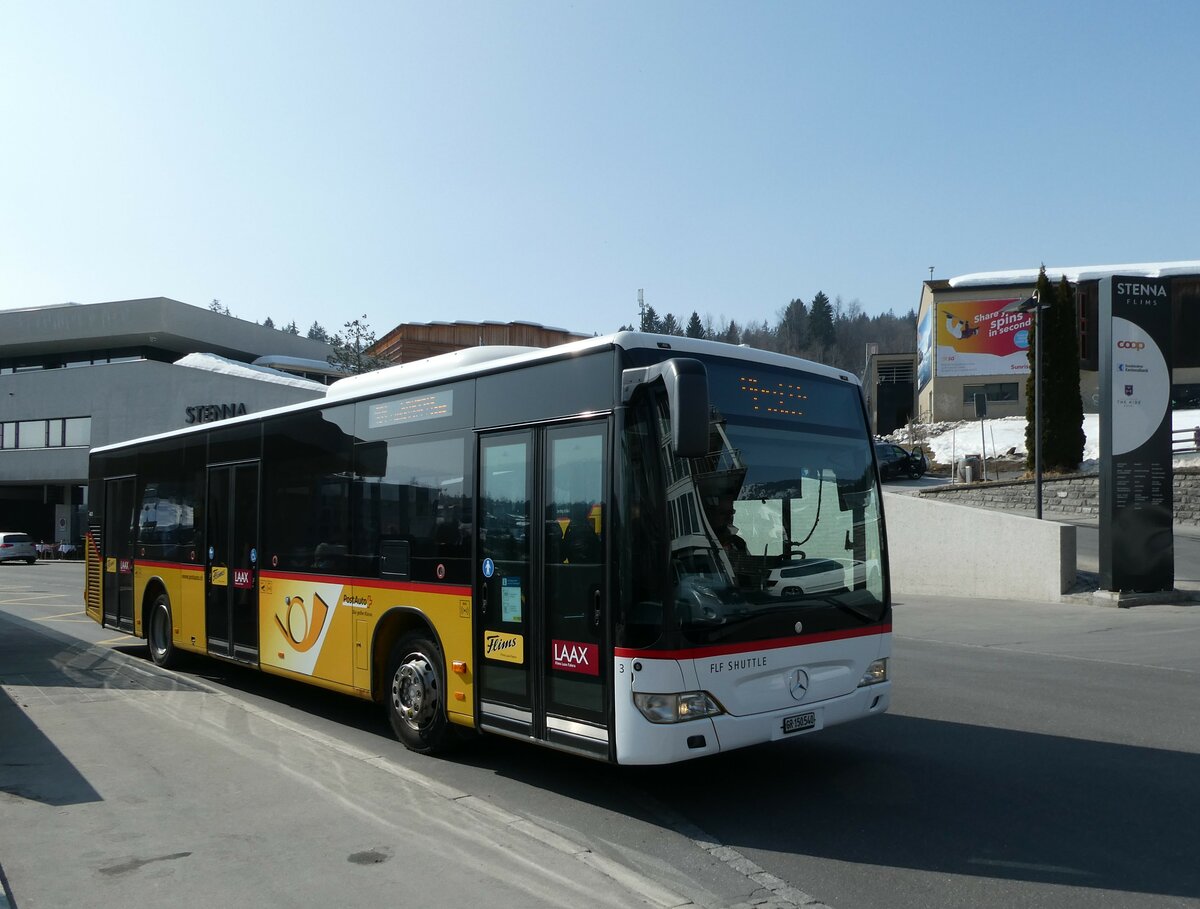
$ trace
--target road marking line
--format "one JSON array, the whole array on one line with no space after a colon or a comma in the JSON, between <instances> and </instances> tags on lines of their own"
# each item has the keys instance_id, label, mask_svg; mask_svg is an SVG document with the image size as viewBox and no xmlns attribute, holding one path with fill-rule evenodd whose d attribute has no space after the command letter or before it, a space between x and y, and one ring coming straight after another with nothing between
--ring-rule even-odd
<instances>
[{"instance_id":1,"label":"road marking line","mask_svg":"<svg viewBox=\"0 0 1200 909\"><path fill-rule=\"evenodd\" d=\"M131 635L123 635L123 636L102 641L94 642L98 645L107 645L136 639Z\"/></svg>"},{"instance_id":2,"label":"road marking line","mask_svg":"<svg viewBox=\"0 0 1200 909\"><path fill-rule=\"evenodd\" d=\"M75 616L84 615L83 610L75 610L77 611L41 617L38 620L48 620L65 618Z\"/></svg>"}]
</instances>

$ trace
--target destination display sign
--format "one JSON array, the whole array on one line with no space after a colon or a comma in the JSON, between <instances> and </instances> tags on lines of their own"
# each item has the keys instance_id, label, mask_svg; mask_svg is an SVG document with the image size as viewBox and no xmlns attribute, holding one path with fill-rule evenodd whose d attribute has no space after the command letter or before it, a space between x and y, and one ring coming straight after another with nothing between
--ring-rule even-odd
<instances>
[{"instance_id":1,"label":"destination display sign","mask_svg":"<svg viewBox=\"0 0 1200 909\"><path fill-rule=\"evenodd\" d=\"M373 401L368 403L368 428L375 429L452 416L453 412L453 389L431 392L425 392Z\"/></svg>"}]
</instances>

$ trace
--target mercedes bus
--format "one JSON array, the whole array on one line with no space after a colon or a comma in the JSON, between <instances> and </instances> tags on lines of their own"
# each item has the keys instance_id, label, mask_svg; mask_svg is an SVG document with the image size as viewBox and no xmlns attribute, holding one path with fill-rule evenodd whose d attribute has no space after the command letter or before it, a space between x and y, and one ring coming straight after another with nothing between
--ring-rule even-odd
<instances>
[{"instance_id":1,"label":"mercedes bus","mask_svg":"<svg viewBox=\"0 0 1200 909\"><path fill-rule=\"evenodd\" d=\"M317 400L98 448L91 452L85 602L90 618L148 641L151 659L168 668L184 654L200 654L380 703L402 744L421 753L439 752L464 731L498 734L620 764L662 764L798 736L886 711L890 696L891 611L887 551L878 473L859 381L841 370L781 355L711 341L625 332L551 348L477 347L338 380Z\"/></svg>"}]
</instances>

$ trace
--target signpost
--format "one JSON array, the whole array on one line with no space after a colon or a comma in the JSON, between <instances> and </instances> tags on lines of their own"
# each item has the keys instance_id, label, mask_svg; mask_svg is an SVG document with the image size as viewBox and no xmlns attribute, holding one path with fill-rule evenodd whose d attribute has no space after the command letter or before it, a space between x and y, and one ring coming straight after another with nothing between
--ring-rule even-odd
<instances>
[{"instance_id":1,"label":"signpost","mask_svg":"<svg viewBox=\"0 0 1200 909\"><path fill-rule=\"evenodd\" d=\"M975 393L974 396L974 404L976 417L980 420L981 436L981 443L983 479L988 480L987 465L987 455L986 438L984 428L984 420L987 415L987 401L986 394Z\"/></svg>"},{"instance_id":2,"label":"signpost","mask_svg":"<svg viewBox=\"0 0 1200 909\"><path fill-rule=\"evenodd\" d=\"M1113 276L1100 282L1099 307L1100 401L1100 587L1112 591L1157 592L1174 588L1172 517L1173 509L1171 425L1171 312L1169 279Z\"/></svg>"}]
</instances>

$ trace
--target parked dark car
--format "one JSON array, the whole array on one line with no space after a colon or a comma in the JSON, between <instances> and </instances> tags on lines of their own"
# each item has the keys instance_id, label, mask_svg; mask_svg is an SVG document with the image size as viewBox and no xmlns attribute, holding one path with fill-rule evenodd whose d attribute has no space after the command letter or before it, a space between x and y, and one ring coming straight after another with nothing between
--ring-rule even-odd
<instances>
[{"instance_id":1,"label":"parked dark car","mask_svg":"<svg viewBox=\"0 0 1200 909\"><path fill-rule=\"evenodd\" d=\"M898 445L888 442L875 442L875 448L881 480L885 481L900 478L919 478L927 471L928 463L923 451L919 448L909 451Z\"/></svg>"}]
</instances>

